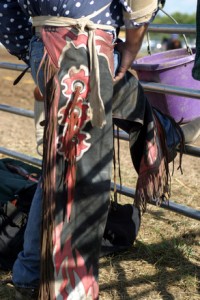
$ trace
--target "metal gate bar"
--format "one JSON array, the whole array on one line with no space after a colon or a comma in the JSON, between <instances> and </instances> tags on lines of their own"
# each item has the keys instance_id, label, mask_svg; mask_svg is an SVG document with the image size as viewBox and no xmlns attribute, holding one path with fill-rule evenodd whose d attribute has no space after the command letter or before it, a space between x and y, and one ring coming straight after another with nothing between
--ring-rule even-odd
<instances>
[{"instance_id":1,"label":"metal gate bar","mask_svg":"<svg viewBox=\"0 0 200 300\"><path fill-rule=\"evenodd\" d=\"M200 210L193 209L193 208L176 203L170 200L162 203L158 205L158 204L156 201L152 201L148 203L151 204L155 206L158 206L163 208L177 213L188 217L193 219L200 220ZM132 189L127 187L121 186L118 183L115 188L114 183L111 184L111 188L114 192L114 188L119 194L132 198L134 198L135 194L135 189Z\"/></svg>"}]
</instances>

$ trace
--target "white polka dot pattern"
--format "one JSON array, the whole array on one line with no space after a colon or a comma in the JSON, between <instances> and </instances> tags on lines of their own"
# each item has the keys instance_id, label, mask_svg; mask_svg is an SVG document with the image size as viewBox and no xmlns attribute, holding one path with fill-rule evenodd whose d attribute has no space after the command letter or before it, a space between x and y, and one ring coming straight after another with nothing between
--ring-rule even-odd
<instances>
[{"instance_id":1,"label":"white polka dot pattern","mask_svg":"<svg viewBox=\"0 0 200 300\"><path fill-rule=\"evenodd\" d=\"M102 24L111 25L115 27L119 27L123 25L122 13L123 9L128 12L132 11L125 0L7 0L3 1L0 1L0 42L5 45L9 52L17 56L26 60L27 51L30 39L32 35L30 19L31 16L44 15L61 16L65 17L78 18L89 15L103 7L110 4L104 11L91 20L98 24Z\"/></svg>"}]
</instances>

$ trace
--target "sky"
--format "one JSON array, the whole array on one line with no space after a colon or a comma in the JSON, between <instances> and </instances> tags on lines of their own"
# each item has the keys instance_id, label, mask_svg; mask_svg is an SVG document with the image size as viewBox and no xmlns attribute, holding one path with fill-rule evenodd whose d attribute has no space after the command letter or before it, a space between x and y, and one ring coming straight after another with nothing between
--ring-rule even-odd
<instances>
[{"instance_id":1,"label":"sky","mask_svg":"<svg viewBox=\"0 0 200 300\"><path fill-rule=\"evenodd\" d=\"M165 11L170 14L175 12L186 13L191 14L196 12L197 0L166 0L166 2L164 8Z\"/></svg>"}]
</instances>

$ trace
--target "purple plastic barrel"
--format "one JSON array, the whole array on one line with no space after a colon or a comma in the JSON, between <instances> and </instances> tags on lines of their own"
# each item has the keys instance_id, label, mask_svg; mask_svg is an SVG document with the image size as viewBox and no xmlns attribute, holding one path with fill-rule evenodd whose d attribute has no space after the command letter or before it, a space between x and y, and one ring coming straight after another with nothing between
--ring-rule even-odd
<instances>
[{"instance_id":1,"label":"purple plastic barrel","mask_svg":"<svg viewBox=\"0 0 200 300\"><path fill-rule=\"evenodd\" d=\"M192 76L192 69L194 64L195 54L195 49L193 49L193 55L189 54L186 49L174 49L176 50L171 50L146 56L138 59L133 63L132 68L136 70L139 80L149 82L153 82L186 88L196 89L200 90L200 81L194 80ZM166 94L157 93L153 92L145 92L149 100L152 105L160 110L164 113L171 115L177 122L183 119L183 122L188 122L197 117L200 116L200 101L188 97Z\"/></svg>"}]
</instances>

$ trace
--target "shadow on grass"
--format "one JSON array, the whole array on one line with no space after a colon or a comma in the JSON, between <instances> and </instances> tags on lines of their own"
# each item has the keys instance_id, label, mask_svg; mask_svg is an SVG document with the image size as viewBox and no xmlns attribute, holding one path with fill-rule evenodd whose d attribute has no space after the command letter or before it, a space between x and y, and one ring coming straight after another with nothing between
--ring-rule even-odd
<instances>
[{"instance_id":1,"label":"shadow on grass","mask_svg":"<svg viewBox=\"0 0 200 300\"><path fill-rule=\"evenodd\" d=\"M169 292L169 285L176 283L180 286L182 280L187 280L187 277L194 278L198 285L196 293L200 293L200 265L198 262L191 262L190 259L194 258L193 253L192 246L200 245L196 238L200 237L200 232L190 231L188 233L175 238L168 239L164 239L159 243L147 245L139 241L137 241L134 247L127 252L118 254L108 258L110 258L108 265L112 265L117 275L117 279L111 283L107 282L100 285L100 290L105 291L112 289L116 291L120 298L116 299L125 300L133 300L145 299L152 290L151 288L141 291L141 287L134 296L130 294L127 289L135 286L136 290L141 284L153 283L153 289L160 295L159 299L168 300L176 300L177 298ZM130 262L133 266L134 262L140 261L140 267L143 260L145 269L146 262L154 267L156 271L153 275L146 273L145 275L140 272L135 271L135 274L132 274L131 279L129 279L123 267L123 262ZM107 260L100 265L100 268L106 267ZM196 298L191 298L191 300Z\"/></svg>"}]
</instances>

